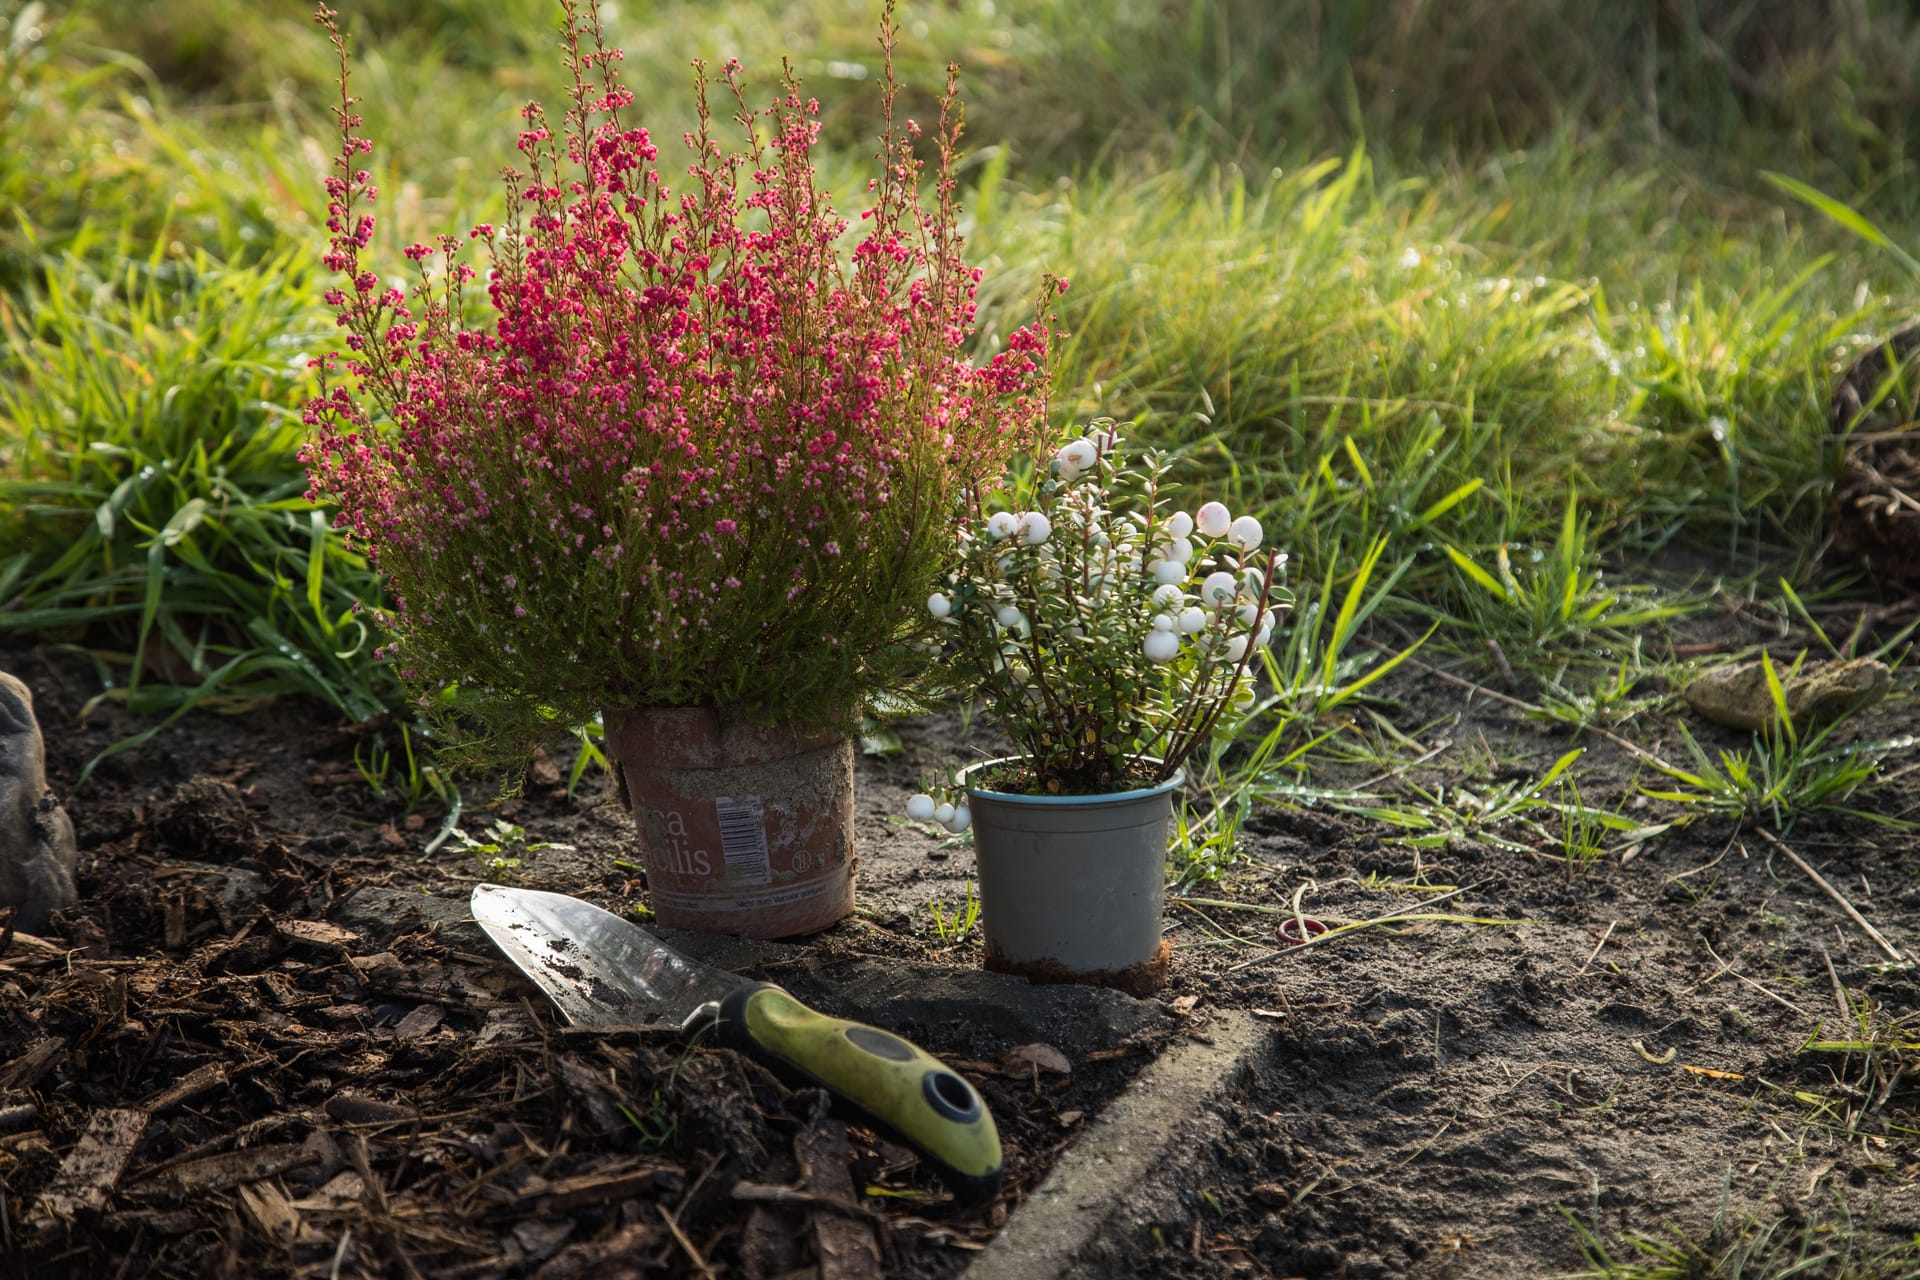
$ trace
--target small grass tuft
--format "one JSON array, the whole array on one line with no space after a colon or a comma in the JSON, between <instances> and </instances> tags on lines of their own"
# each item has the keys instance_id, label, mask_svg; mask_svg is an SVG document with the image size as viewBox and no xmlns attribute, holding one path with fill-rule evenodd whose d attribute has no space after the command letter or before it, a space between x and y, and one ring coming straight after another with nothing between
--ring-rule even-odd
<instances>
[{"instance_id":1,"label":"small grass tuft","mask_svg":"<svg viewBox=\"0 0 1920 1280\"><path fill-rule=\"evenodd\" d=\"M949 911L941 900L930 901L928 905L930 924L937 939L944 945L956 945L965 941L978 926L981 907L973 882L971 878L966 881L965 898Z\"/></svg>"},{"instance_id":2,"label":"small grass tuft","mask_svg":"<svg viewBox=\"0 0 1920 1280\"><path fill-rule=\"evenodd\" d=\"M1880 1231L1874 1214L1858 1215L1843 1195L1836 1195L1830 1210L1779 1217L1757 1211L1735 1213L1723 1192L1722 1205L1705 1231L1690 1231L1668 1221L1657 1234L1627 1234L1610 1243L1563 1208L1590 1263L1590 1268L1558 1280L1788 1280L1920 1280L1920 1237L1902 1238Z\"/></svg>"}]
</instances>

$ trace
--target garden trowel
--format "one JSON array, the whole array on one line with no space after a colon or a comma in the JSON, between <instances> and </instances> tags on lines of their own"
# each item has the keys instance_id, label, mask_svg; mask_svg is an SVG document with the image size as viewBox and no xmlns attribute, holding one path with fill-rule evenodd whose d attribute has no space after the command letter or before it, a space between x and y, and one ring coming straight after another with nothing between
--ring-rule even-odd
<instances>
[{"instance_id":1,"label":"garden trowel","mask_svg":"<svg viewBox=\"0 0 1920 1280\"><path fill-rule=\"evenodd\" d=\"M885 1030L819 1014L778 986L743 979L680 954L638 925L580 899L552 892L479 884L470 898L473 918L512 962L550 996L569 1022L585 1026L677 1025L688 1035L711 1028L719 1043L749 1054L792 1082L823 1088L920 1152L961 1199L985 1199L999 1187L1003 1162L996 1127L982 1099L969 1083L925 1050Z\"/></svg>"}]
</instances>

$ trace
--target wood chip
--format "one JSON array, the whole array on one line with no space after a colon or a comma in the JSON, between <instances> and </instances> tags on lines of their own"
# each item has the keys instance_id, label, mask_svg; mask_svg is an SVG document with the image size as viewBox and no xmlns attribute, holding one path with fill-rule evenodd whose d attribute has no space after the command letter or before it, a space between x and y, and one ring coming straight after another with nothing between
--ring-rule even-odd
<instances>
[{"instance_id":1,"label":"wood chip","mask_svg":"<svg viewBox=\"0 0 1920 1280\"><path fill-rule=\"evenodd\" d=\"M0 1068L0 1090L24 1090L32 1088L45 1073L56 1063L67 1047L65 1039L55 1037L44 1037L34 1042L25 1052Z\"/></svg>"},{"instance_id":2,"label":"wood chip","mask_svg":"<svg viewBox=\"0 0 1920 1280\"><path fill-rule=\"evenodd\" d=\"M294 1202L292 1207L303 1213L331 1213L357 1212L365 1200L365 1185L357 1172L344 1169L310 1195Z\"/></svg>"},{"instance_id":3,"label":"wood chip","mask_svg":"<svg viewBox=\"0 0 1920 1280\"><path fill-rule=\"evenodd\" d=\"M327 1116L343 1124L386 1124L412 1120L418 1115L414 1108L350 1093L341 1093L327 1100L323 1108Z\"/></svg>"},{"instance_id":4,"label":"wood chip","mask_svg":"<svg viewBox=\"0 0 1920 1280\"><path fill-rule=\"evenodd\" d=\"M1071 1065L1063 1053L1051 1045L1036 1042L1013 1047L1004 1054L1001 1063L1001 1072L1011 1075L1030 1075L1036 1070L1046 1073L1066 1075L1071 1073Z\"/></svg>"},{"instance_id":5,"label":"wood chip","mask_svg":"<svg viewBox=\"0 0 1920 1280\"><path fill-rule=\"evenodd\" d=\"M558 767L543 749L536 748L529 766L529 779L534 785L548 788L560 786L562 782L562 775Z\"/></svg>"},{"instance_id":6,"label":"wood chip","mask_svg":"<svg viewBox=\"0 0 1920 1280\"><path fill-rule=\"evenodd\" d=\"M147 1100L143 1105L144 1109L156 1115L226 1084L228 1080L228 1072L223 1064L209 1063L195 1069Z\"/></svg>"},{"instance_id":7,"label":"wood chip","mask_svg":"<svg viewBox=\"0 0 1920 1280\"><path fill-rule=\"evenodd\" d=\"M109 1193L117 1183L150 1119L145 1110L114 1108L95 1112L77 1146L64 1158L52 1184L38 1202L36 1218L67 1220L82 1212L103 1210Z\"/></svg>"},{"instance_id":8,"label":"wood chip","mask_svg":"<svg viewBox=\"0 0 1920 1280\"><path fill-rule=\"evenodd\" d=\"M578 1207L592 1205L604 1207L623 1199L653 1192L663 1175L678 1183L680 1171L672 1166L647 1166L613 1173L584 1175L550 1183L533 1179L516 1199L499 1207L498 1212L544 1216Z\"/></svg>"},{"instance_id":9,"label":"wood chip","mask_svg":"<svg viewBox=\"0 0 1920 1280\"><path fill-rule=\"evenodd\" d=\"M629 1123L619 1109L620 1099L614 1095L607 1081L597 1072L571 1057L556 1057L553 1061L553 1070L571 1096L585 1108L600 1132L606 1134L618 1133L629 1129Z\"/></svg>"},{"instance_id":10,"label":"wood chip","mask_svg":"<svg viewBox=\"0 0 1920 1280\"><path fill-rule=\"evenodd\" d=\"M658 1274L653 1258L659 1238L647 1225L636 1223L623 1227L606 1240L570 1244L535 1273L535 1280L640 1280L644 1276Z\"/></svg>"},{"instance_id":11,"label":"wood chip","mask_svg":"<svg viewBox=\"0 0 1920 1280\"><path fill-rule=\"evenodd\" d=\"M820 1280L886 1280L879 1246L870 1223L827 1209L816 1209L810 1215ZM849 1152L845 1125L828 1118L796 1135L793 1148L807 1187L834 1198L853 1201L856 1194L849 1170Z\"/></svg>"},{"instance_id":12,"label":"wood chip","mask_svg":"<svg viewBox=\"0 0 1920 1280\"><path fill-rule=\"evenodd\" d=\"M5 953L11 958L31 958L41 960L50 960L67 954L68 948L34 935L21 932L13 932Z\"/></svg>"},{"instance_id":13,"label":"wood chip","mask_svg":"<svg viewBox=\"0 0 1920 1280\"><path fill-rule=\"evenodd\" d=\"M742 1268L749 1280L775 1280L801 1268L799 1220L796 1215L760 1203L751 1207L741 1238L740 1255Z\"/></svg>"},{"instance_id":14,"label":"wood chip","mask_svg":"<svg viewBox=\"0 0 1920 1280\"><path fill-rule=\"evenodd\" d=\"M425 1037L437 1029L445 1017L445 1009L437 1004L426 1004L415 1008L396 1025L393 1033L396 1041L403 1043Z\"/></svg>"},{"instance_id":15,"label":"wood chip","mask_svg":"<svg viewBox=\"0 0 1920 1280\"><path fill-rule=\"evenodd\" d=\"M317 1155L303 1144L280 1143L230 1151L170 1165L142 1178L129 1188L129 1192L145 1199L175 1199L204 1195L271 1178L315 1161Z\"/></svg>"},{"instance_id":16,"label":"wood chip","mask_svg":"<svg viewBox=\"0 0 1920 1280\"><path fill-rule=\"evenodd\" d=\"M294 920L280 920L274 924L280 935L292 941L332 948L345 949L361 941L359 934L326 922Z\"/></svg>"},{"instance_id":17,"label":"wood chip","mask_svg":"<svg viewBox=\"0 0 1920 1280\"><path fill-rule=\"evenodd\" d=\"M510 1230L514 1241L530 1261L542 1261L552 1256L563 1245L573 1229L573 1223L563 1218L524 1219Z\"/></svg>"},{"instance_id":18,"label":"wood chip","mask_svg":"<svg viewBox=\"0 0 1920 1280\"><path fill-rule=\"evenodd\" d=\"M270 1241L282 1245L292 1243L298 1234L302 1219L288 1198L273 1182L263 1182L239 1187L239 1199L242 1210L257 1229Z\"/></svg>"}]
</instances>

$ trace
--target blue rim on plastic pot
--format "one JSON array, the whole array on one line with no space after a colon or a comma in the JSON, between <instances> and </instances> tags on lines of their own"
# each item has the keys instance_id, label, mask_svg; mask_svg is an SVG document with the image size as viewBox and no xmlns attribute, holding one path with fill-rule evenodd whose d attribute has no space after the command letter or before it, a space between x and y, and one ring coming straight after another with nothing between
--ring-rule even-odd
<instances>
[{"instance_id":1,"label":"blue rim on plastic pot","mask_svg":"<svg viewBox=\"0 0 1920 1280\"><path fill-rule=\"evenodd\" d=\"M962 770L959 779L970 797L984 797L1004 803L1049 806L1111 802L1145 798L1180 788L1185 782L1184 769L1178 769L1170 777L1159 783L1126 791L1088 794L1037 795L994 790L974 785L970 780L980 772L1001 765L1022 762L1026 757L1003 757L979 762ZM1148 763L1160 763L1149 758Z\"/></svg>"}]
</instances>

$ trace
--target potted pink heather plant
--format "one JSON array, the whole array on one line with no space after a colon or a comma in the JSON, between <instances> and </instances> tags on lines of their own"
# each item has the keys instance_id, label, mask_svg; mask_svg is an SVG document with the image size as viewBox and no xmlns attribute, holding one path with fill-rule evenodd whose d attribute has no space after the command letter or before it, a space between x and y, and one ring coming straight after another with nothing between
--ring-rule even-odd
<instances>
[{"instance_id":1,"label":"potted pink heather plant","mask_svg":"<svg viewBox=\"0 0 1920 1280\"><path fill-rule=\"evenodd\" d=\"M699 124L673 187L603 39L595 0L564 0L571 103L557 128L532 104L518 143L525 169L505 171L506 221L471 230L485 258L484 287L458 236L410 247L411 287L380 280L369 262L375 199L335 14L317 10L339 53L341 150L328 183L327 265L343 279L327 296L346 335L345 376L310 407L309 475L392 585L386 652L424 709L457 731L469 759L504 760L542 735L600 714L637 821L652 907L666 924L769 937L820 929L852 909L851 729L869 698L904 686L957 494L987 484L1045 418L1047 330L1034 324L983 367L967 358L978 272L962 260L953 172L960 122L952 72L932 137L894 118L892 9L881 21L886 70L880 166L854 234L817 183L817 110L790 73L768 109L749 107L734 62L713 82L696 63ZM737 142L718 139L706 97L719 82L737 109Z\"/></svg>"},{"instance_id":2,"label":"potted pink heather plant","mask_svg":"<svg viewBox=\"0 0 1920 1280\"><path fill-rule=\"evenodd\" d=\"M1170 959L1161 916L1171 809L1187 760L1233 722L1229 711L1252 701L1256 662L1289 599L1279 580L1287 557L1263 545L1259 520L1209 500L1190 512L1174 509L1166 454L1128 448L1120 427L1104 418L1060 441L1058 449L966 511L944 582L928 599L938 670L950 687L976 693L1016 752L965 768L955 797L915 795L908 816L973 834L987 966L1042 981L1083 981L1147 993L1164 984Z\"/></svg>"}]
</instances>

